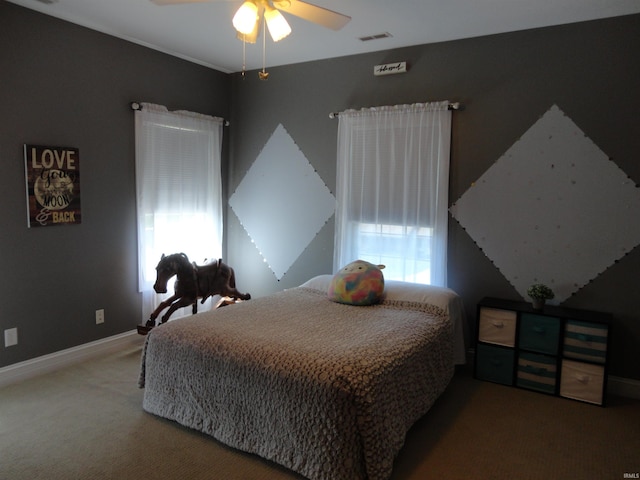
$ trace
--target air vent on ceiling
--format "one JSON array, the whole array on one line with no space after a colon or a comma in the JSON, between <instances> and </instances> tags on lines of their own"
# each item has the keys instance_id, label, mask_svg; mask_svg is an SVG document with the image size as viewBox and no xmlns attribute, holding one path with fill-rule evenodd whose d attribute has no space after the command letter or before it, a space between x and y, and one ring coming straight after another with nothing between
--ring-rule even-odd
<instances>
[{"instance_id":1,"label":"air vent on ceiling","mask_svg":"<svg viewBox=\"0 0 640 480\"><path fill-rule=\"evenodd\" d=\"M392 37L392 36L389 32L385 32L379 34L368 36L361 37L358 39L364 42L368 41L375 40Z\"/></svg>"},{"instance_id":2,"label":"air vent on ceiling","mask_svg":"<svg viewBox=\"0 0 640 480\"><path fill-rule=\"evenodd\" d=\"M48 5L56 3L58 3L59 0L34 0L40 3L46 4Z\"/></svg>"}]
</instances>

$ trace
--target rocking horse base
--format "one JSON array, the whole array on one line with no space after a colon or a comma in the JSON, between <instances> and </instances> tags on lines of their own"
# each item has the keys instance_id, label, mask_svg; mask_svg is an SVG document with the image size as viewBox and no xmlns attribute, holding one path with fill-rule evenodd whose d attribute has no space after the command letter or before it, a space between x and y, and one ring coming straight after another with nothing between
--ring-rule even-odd
<instances>
[{"instance_id":1,"label":"rocking horse base","mask_svg":"<svg viewBox=\"0 0 640 480\"><path fill-rule=\"evenodd\" d=\"M150 331L155 327L153 326L144 325L140 324L141 325L137 325L137 330L138 334L143 335L147 335L149 331Z\"/></svg>"},{"instance_id":2,"label":"rocking horse base","mask_svg":"<svg viewBox=\"0 0 640 480\"><path fill-rule=\"evenodd\" d=\"M242 300L237 299L232 297L220 297L216 304L213 305L212 309L222 308L223 307L241 302ZM150 324L154 321L150 320L145 324L141 324L137 325L137 330L138 334L143 335L147 335L155 326L155 324ZM197 312L194 310L194 314Z\"/></svg>"}]
</instances>

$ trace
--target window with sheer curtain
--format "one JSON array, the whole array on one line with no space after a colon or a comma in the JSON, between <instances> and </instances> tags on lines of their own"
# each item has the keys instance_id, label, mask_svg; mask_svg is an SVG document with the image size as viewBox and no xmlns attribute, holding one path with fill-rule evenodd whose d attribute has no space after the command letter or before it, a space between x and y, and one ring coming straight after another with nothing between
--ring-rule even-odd
<instances>
[{"instance_id":1,"label":"window with sheer curtain","mask_svg":"<svg viewBox=\"0 0 640 480\"><path fill-rule=\"evenodd\" d=\"M334 271L357 259L385 265L384 275L387 279L446 286L449 162L451 127L451 113L448 102L430 103L345 111L339 114L338 143L336 233L334 252Z\"/></svg>"},{"instance_id":2,"label":"window with sheer curtain","mask_svg":"<svg viewBox=\"0 0 640 480\"><path fill-rule=\"evenodd\" d=\"M153 289L156 276L155 268L162 254L185 253L192 262L202 263L207 259L221 258L222 243L221 149L223 130L223 119L185 111L169 111L163 106L144 103L135 113L137 220L139 289L143 296L142 313L144 321L163 299L173 294L173 286L171 281L166 295L157 295ZM175 318L191 313L191 308L184 308L177 311L171 318Z\"/></svg>"}]
</instances>

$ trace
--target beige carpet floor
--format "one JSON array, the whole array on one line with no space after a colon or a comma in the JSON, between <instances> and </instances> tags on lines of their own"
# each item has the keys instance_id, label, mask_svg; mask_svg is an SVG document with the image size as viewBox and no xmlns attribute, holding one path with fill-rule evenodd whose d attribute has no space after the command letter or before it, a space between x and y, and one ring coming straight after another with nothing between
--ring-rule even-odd
<instances>
[{"instance_id":1,"label":"beige carpet floor","mask_svg":"<svg viewBox=\"0 0 640 480\"><path fill-rule=\"evenodd\" d=\"M141 348L130 348L121 352L93 360L0 389L0 480L154 479L292 480L302 478L268 461L228 448L211 438L143 412L141 407L143 391L136 387ZM474 380L466 367L457 372L450 386L427 415L417 422L410 432L394 468L393 480L469 479L543 479L618 480L640 473L640 401L611 397L606 408Z\"/></svg>"}]
</instances>

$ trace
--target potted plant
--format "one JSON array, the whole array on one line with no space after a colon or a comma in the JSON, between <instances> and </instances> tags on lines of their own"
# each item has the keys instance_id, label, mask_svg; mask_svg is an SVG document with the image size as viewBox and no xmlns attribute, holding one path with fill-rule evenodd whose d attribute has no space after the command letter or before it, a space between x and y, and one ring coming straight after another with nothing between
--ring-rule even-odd
<instances>
[{"instance_id":1,"label":"potted plant","mask_svg":"<svg viewBox=\"0 0 640 480\"><path fill-rule=\"evenodd\" d=\"M533 307L534 309L541 310L544 306L546 300L553 299L555 295L551 288L543 284L533 284L528 288L527 293L530 298L531 296Z\"/></svg>"}]
</instances>

